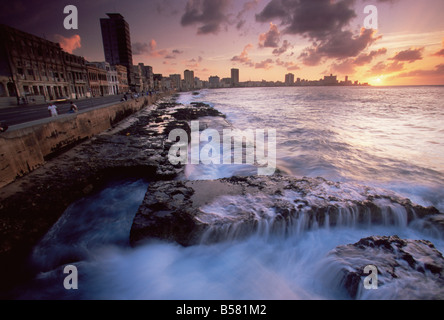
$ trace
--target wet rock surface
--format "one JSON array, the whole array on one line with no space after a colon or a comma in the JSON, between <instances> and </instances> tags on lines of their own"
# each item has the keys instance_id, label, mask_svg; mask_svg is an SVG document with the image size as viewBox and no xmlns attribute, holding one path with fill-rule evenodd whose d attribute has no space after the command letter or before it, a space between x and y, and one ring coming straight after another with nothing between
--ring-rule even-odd
<instances>
[{"instance_id":1,"label":"wet rock surface","mask_svg":"<svg viewBox=\"0 0 444 320\"><path fill-rule=\"evenodd\" d=\"M338 276L331 280L333 286L339 286L345 289L351 298L388 299L406 300L419 299L433 299L442 300L444 296L444 258L431 242L420 240L403 240L396 236L388 237L378 237L374 236L360 240L357 244L338 247L329 254L329 273ZM364 280L370 273L364 273L364 269L370 265L374 266L378 269L377 289L369 290L364 288Z\"/></svg>"},{"instance_id":2,"label":"wet rock surface","mask_svg":"<svg viewBox=\"0 0 444 320\"><path fill-rule=\"evenodd\" d=\"M334 183L321 178L314 179L308 178L300 179L277 175L264 177L236 177L214 181L188 181L158 182L150 185L147 195L134 220L131 233L131 244L136 245L152 238L175 241L184 246L189 246L201 243L211 243L233 239L237 239L257 233L288 235L319 227L351 226L371 224L407 226L411 222L420 219L441 216L436 208L425 208L414 204L409 200L383 190L344 183Z\"/></svg>"},{"instance_id":3,"label":"wet rock surface","mask_svg":"<svg viewBox=\"0 0 444 320\"><path fill-rule=\"evenodd\" d=\"M14 183L0 190L0 258L2 262L0 281L4 289L34 275L32 270L27 270L26 259L31 248L44 236L70 204L97 191L111 179L135 177L157 182L151 184L134 220L130 236L131 244L135 246L153 239L158 239L176 242L184 246L238 239L256 233L286 235L318 227L330 227L363 224L393 224L406 225L414 221L420 221L442 235L443 218L435 208L425 208L383 190L343 183L335 183L321 179L299 179L278 175L266 177L237 177L212 181L174 181L183 174L184 166L172 166L168 160L168 152L173 142L167 140L169 132L174 129L182 129L190 133L190 121L212 116L224 119L224 115L207 105L195 102L190 106L181 106L171 100L149 107L125 120L112 129L80 145L50 161L43 167ZM425 273L430 272L436 276L439 270L439 263L424 264ZM354 280L357 276L350 276L348 289L351 295L357 289Z\"/></svg>"},{"instance_id":4,"label":"wet rock surface","mask_svg":"<svg viewBox=\"0 0 444 320\"><path fill-rule=\"evenodd\" d=\"M209 106L204 104L187 106L179 105L172 99L157 103L124 120L112 129L76 147L52 160L39 169L0 190L0 257L2 264L0 272L3 276L0 280L5 287L13 274L32 274L31 270L21 270L19 266L27 265L24 261L30 250L58 219L71 203L100 189L110 180L135 177L151 180L172 180L183 171L184 167L171 165L168 160L168 152L172 143L167 140L170 129L184 128L189 131L189 120L194 120L201 116L223 116Z\"/></svg>"}]
</instances>

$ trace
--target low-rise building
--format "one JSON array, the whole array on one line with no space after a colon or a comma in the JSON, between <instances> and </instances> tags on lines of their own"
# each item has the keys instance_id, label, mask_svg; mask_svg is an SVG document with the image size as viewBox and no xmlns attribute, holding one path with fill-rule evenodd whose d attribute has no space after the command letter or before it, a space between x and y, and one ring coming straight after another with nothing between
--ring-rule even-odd
<instances>
[{"instance_id":1,"label":"low-rise building","mask_svg":"<svg viewBox=\"0 0 444 320\"><path fill-rule=\"evenodd\" d=\"M143 80L142 69L140 65L135 65L132 67L132 71L130 77L130 87L131 91L135 92L140 93L144 91L144 85Z\"/></svg>"},{"instance_id":2,"label":"low-rise building","mask_svg":"<svg viewBox=\"0 0 444 320\"><path fill-rule=\"evenodd\" d=\"M89 92L92 97L105 96L109 94L108 82L107 71L99 67L93 63L87 63L88 76L89 82Z\"/></svg>"},{"instance_id":3,"label":"low-rise building","mask_svg":"<svg viewBox=\"0 0 444 320\"><path fill-rule=\"evenodd\" d=\"M218 88L220 85L220 78L217 76L210 76L209 78L209 82L210 88Z\"/></svg>"},{"instance_id":4,"label":"low-rise building","mask_svg":"<svg viewBox=\"0 0 444 320\"><path fill-rule=\"evenodd\" d=\"M182 90L181 89L181 84L182 80L181 79L181 75L179 74L171 74L169 77L171 80L173 84L173 88L178 91Z\"/></svg>"},{"instance_id":5,"label":"low-rise building","mask_svg":"<svg viewBox=\"0 0 444 320\"><path fill-rule=\"evenodd\" d=\"M6 98L12 98L18 103L42 103L49 100L53 100L71 97L70 86L66 72L63 52L59 44L16 29L5 25L0 25L0 95Z\"/></svg>"},{"instance_id":6,"label":"low-rise building","mask_svg":"<svg viewBox=\"0 0 444 320\"><path fill-rule=\"evenodd\" d=\"M139 63L139 65L142 77L143 87L143 91L145 92L150 91L154 89L153 68L150 66L146 66L142 63Z\"/></svg>"},{"instance_id":7,"label":"low-rise building","mask_svg":"<svg viewBox=\"0 0 444 320\"><path fill-rule=\"evenodd\" d=\"M63 52L64 61L69 84L70 84L70 99L80 99L88 97L88 70L86 64L86 60L82 57L67 53Z\"/></svg>"},{"instance_id":8,"label":"low-rise building","mask_svg":"<svg viewBox=\"0 0 444 320\"><path fill-rule=\"evenodd\" d=\"M119 94L123 94L129 92L128 76L128 72L127 67L126 67L122 65L116 65L115 68L116 68L118 85L118 92Z\"/></svg>"}]
</instances>

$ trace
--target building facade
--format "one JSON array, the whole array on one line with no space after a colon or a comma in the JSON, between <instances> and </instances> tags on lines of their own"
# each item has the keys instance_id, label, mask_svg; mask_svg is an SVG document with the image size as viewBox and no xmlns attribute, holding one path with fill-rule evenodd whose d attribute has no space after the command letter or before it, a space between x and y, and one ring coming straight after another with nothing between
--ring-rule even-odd
<instances>
[{"instance_id":1,"label":"building facade","mask_svg":"<svg viewBox=\"0 0 444 320\"><path fill-rule=\"evenodd\" d=\"M88 97L88 72L86 64L86 60L82 57L67 53L63 51L63 54L66 71L70 85L70 99L80 99Z\"/></svg>"},{"instance_id":2,"label":"building facade","mask_svg":"<svg viewBox=\"0 0 444 320\"><path fill-rule=\"evenodd\" d=\"M154 77L153 68L150 66L146 66L142 63L139 63L140 70L142 75L143 89L144 92L151 91L154 89Z\"/></svg>"},{"instance_id":3,"label":"building facade","mask_svg":"<svg viewBox=\"0 0 444 320\"><path fill-rule=\"evenodd\" d=\"M128 76L128 72L126 67L121 65L116 65L115 68L116 68L118 85L118 92L119 94L123 94L129 92Z\"/></svg>"},{"instance_id":4,"label":"building facade","mask_svg":"<svg viewBox=\"0 0 444 320\"><path fill-rule=\"evenodd\" d=\"M291 73L285 75L285 85L289 86L293 86L295 82L295 75Z\"/></svg>"},{"instance_id":5,"label":"building facade","mask_svg":"<svg viewBox=\"0 0 444 320\"><path fill-rule=\"evenodd\" d=\"M59 44L47 40L21 31L5 25L0 25L0 96L7 98L12 98L18 103L42 103L46 101L71 97L71 92L65 65L63 52Z\"/></svg>"},{"instance_id":6,"label":"building facade","mask_svg":"<svg viewBox=\"0 0 444 320\"><path fill-rule=\"evenodd\" d=\"M129 24L127 23L122 15L117 13L108 13L108 18L104 18L100 19L105 60L111 65L122 65L128 68L128 80L131 81L131 75L133 67L132 47Z\"/></svg>"},{"instance_id":7,"label":"building facade","mask_svg":"<svg viewBox=\"0 0 444 320\"><path fill-rule=\"evenodd\" d=\"M96 97L105 96L109 95L108 79L107 70L99 67L93 63L87 63L88 76L89 82L89 91L92 97Z\"/></svg>"},{"instance_id":8,"label":"building facade","mask_svg":"<svg viewBox=\"0 0 444 320\"><path fill-rule=\"evenodd\" d=\"M91 64L103 70L106 70L107 75L108 89L108 93L105 95L117 95L119 91L118 88L118 77L116 67L111 65L107 62L91 62Z\"/></svg>"},{"instance_id":9,"label":"building facade","mask_svg":"<svg viewBox=\"0 0 444 320\"><path fill-rule=\"evenodd\" d=\"M181 75L179 74L172 74L169 76L172 81L174 89L178 91L182 90L181 89Z\"/></svg>"},{"instance_id":10,"label":"building facade","mask_svg":"<svg viewBox=\"0 0 444 320\"><path fill-rule=\"evenodd\" d=\"M130 87L131 91L138 93L140 93L144 91L144 87L142 69L140 65L134 65L131 70L130 81Z\"/></svg>"},{"instance_id":11,"label":"building facade","mask_svg":"<svg viewBox=\"0 0 444 320\"><path fill-rule=\"evenodd\" d=\"M233 69L235 68L231 69L231 85L234 86L238 86L240 82L239 79L239 69Z\"/></svg>"},{"instance_id":12,"label":"building facade","mask_svg":"<svg viewBox=\"0 0 444 320\"><path fill-rule=\"evenodd\" d=\"M185 70L184 73L184 82L185 88L182 89L186 90L190 90L194 89L194 71L189 70Z\"/></svg>"},{"instance_id":13,"label":"building facade","mask_svg":"<svg viewBox=\"0 0 444 320\"><path fill-rule=\"evenodd\" d=\"M217 76L210 76L209 79L209 84L210 88L219 88L220 86L220 78Z\"/></svg>"}]
</instances>

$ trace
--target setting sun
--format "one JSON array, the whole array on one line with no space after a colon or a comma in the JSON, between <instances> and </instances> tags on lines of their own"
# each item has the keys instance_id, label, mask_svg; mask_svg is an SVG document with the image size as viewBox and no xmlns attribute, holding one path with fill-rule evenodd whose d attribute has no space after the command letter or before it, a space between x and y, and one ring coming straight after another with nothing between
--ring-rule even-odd
<instances>
[{"instance_id":1,"label":"setting sun","mask_svg":"<svg viewBox=\"0 0 444 320\"><path fill-rule=\"evenodd\" d=\"M370 80L370 84L375 86L379 86L383 85L384 80L384 76L380 76L378 77L373 78Z\"/></svg>"}]
</instances>

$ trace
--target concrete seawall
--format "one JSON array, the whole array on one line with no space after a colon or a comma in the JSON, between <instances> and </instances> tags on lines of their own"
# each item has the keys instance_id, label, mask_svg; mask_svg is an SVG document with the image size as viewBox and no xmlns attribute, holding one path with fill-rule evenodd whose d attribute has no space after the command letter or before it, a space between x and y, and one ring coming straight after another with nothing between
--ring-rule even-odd
<instances>
[{"instance_id":1,"label":"concrete seawall","mask_svg":"<svg viewBox=\"0 0 444 320\"><path fill-rule=\"evenodd\" d=\"M49 160L94 136L109 129L114 125L128 116L140 110L144 107L152 104L158 99L163 97L163 94L151 97L144 97L115 105L100 107L73 115L66 116L62 116L58 119L42 121L43 123L27 126L21 126L17 129L11 128L11 130L0 135L0 188L33 171Z\"/></svg>"}]
</instances>

